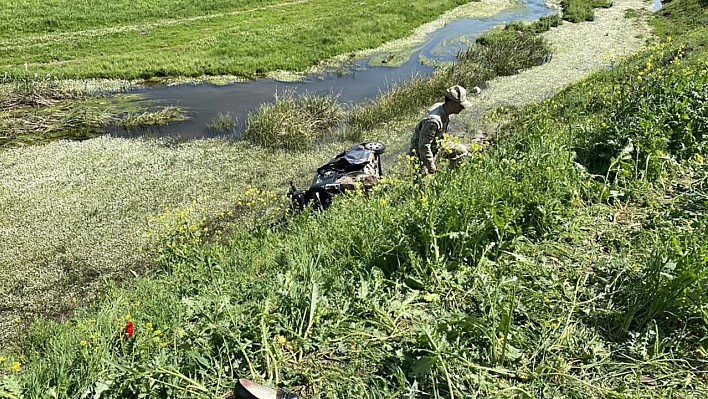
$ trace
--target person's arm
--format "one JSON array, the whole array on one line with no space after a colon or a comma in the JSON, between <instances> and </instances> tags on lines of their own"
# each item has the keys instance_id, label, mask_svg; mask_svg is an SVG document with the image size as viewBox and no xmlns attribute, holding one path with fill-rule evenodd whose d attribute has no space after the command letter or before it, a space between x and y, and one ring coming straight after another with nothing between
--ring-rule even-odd
<instances>
[{"instance_id":1,"label":"person's arm","mask_svg":"<svg viewBox=\"0 0 708 399\"><path fill-rule=\"evenodd\" d=\"M432 143L436 138L438 131L442 128L442 124L433 119L428 119L422 122L418 146L418 150L419 156L423 164L431 174L436 172L435 158L432 149Z\"/></svg>"}]
</instances>

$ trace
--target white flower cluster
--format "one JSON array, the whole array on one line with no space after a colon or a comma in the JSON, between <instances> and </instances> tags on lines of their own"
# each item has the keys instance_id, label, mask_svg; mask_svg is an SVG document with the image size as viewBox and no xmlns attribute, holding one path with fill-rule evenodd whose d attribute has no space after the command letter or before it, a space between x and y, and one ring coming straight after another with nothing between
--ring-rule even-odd
<instances>
[{"instance_id":1,"label":"white flower cluster","mask_svg":"<svg viewBox=\"0 0 708 399\"><path fill-rule=\"evenodd\" d=\"M102 137L81 142L61 141L39 146L0 150L0 243L0 290L3 294L3 308L0 312L0 343L18 325L16 318L28 319L35 314L60 314L87 300L96 287L96 283L147 266L151 256L140 251L147 238L150 220L166 208L175 209L197 201L204 206L206 216L231 209L248 187L255 186L285 193L288 180L303 174L307 176L321 163L338 150L333 147L320 148L317 153L290 154L259 149L243 142L231 143L221 140L202 140L179 144L157 140L132 140Z\"/></svg>"}]
</instances>

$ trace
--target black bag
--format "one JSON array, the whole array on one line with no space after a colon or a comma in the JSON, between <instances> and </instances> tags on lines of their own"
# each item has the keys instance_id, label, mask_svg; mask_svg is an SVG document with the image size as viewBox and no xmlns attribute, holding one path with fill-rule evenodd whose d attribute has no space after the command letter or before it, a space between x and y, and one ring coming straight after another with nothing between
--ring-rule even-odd
<instances>
[{"instance_id":1,"label":"black bag","mask_svg":"<svg viewBox=\"0 0 708 399\"><path fill-rule=\"evenodd\" d=\"M280 389L275 389L263 386L246 379L239 379L236 383L233 393L232 399L300 399L298 395L284 391Z\"/></svg>"}]
</instances>

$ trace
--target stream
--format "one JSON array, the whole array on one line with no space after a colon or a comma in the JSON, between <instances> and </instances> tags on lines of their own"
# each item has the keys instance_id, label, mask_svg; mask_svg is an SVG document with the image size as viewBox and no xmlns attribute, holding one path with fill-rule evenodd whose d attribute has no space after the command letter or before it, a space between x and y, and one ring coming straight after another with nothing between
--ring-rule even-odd
<instances>
[{"instance_id":1,"label":"stream","mask_svg":"<svg viewBox=\"0 0 708 399\"><path fill-rule=\"evenodd\" d=\"M127 131L121 128L111 127L106 132L113 136L131 138L147 135L153 137L170 137L183 140L224 136L237 139L244 128L248 113L258 109L262 103L273 102L275 94L290 91L297 93L325 94L337 96L339 101L347 105L362 103L372 100L380 93L392 85L416 76L423 76L432 73L435 68L423 60L430 60L434 63L454 61L457 53L464 49L478 37L494 26L514 21L535 20L555 12L546 5L545 0L522 0L518 6L503 11L491 17L455 20L426 35L423 42L415 45L411 57L400 66L371 65L370 60L374 55L349 63L345 69L308 75L302 80L294 82L279 81L272 78L265 78L225 85L217 85L209 83L152 86L131 91L150 103L155 108L170 105L181 107L190 119L165 126ZM231 133L212 130L206 125L220 114L228 114L236 119L236 125Z\"/></svg>"}]
</instances>

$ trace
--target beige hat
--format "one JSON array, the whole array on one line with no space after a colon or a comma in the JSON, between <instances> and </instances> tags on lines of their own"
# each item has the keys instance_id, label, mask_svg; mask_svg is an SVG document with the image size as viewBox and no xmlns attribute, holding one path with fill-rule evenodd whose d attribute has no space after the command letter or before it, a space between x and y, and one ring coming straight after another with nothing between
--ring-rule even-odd
<instances>
[{"instance_id":1,"label":"beige hat","mask_svg":"<svg viewBox=\"0 0 708 399\"><path fill-rule=\"evenodd\" d=\"M467 91L464 87L457 85L449 88L446 92L445 98L449 100L460 104L465 109L471 106L471 102L467 100ZM472 91L473 94L477 94L482 91L480 88L475 86Z\"/></svg>"}]
</instances>

